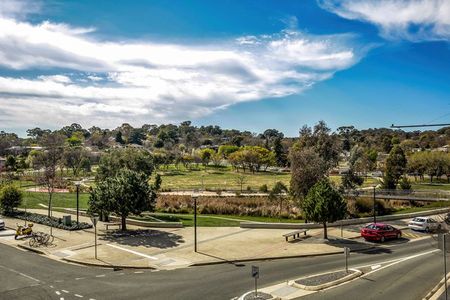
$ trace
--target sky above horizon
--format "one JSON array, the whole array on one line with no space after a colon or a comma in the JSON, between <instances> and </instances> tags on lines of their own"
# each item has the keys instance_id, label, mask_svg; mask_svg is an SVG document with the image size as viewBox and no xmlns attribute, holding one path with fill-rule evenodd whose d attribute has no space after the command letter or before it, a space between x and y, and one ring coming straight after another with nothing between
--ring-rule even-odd
<instances>
[{"instance_id":1,"label":"sky above horizon","mask_svg":"<svg viewBox=\"0 0 450 300\"><path fill-rule=\"evenodd\" d=\"M1 0L0 5L0 129L24 135L26 129L35 127L55 129L76 122L87 128L94 126L114 128L125 122L132 125L174 123L190 120L196 125L218 125L222 127L261 132L268 128L275 128L290 136L297 136L299 128L304 124L313 125L320 120L326 121L331 128L348 125L363 128L387 127L393 124L450 123L450 1L442 0L268 0L210 1L190 0L116 1L100 0Z\"/></svg>"}]
</instances>

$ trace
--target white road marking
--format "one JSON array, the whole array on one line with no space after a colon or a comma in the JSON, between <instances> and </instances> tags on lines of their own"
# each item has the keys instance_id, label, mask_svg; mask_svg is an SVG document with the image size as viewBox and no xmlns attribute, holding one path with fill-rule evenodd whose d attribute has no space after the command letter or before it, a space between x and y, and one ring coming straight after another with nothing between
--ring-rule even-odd
<instances>
[{"instance_id":1,"label":"white road marking","mask_svg":"<svg viewBox=\"0 0 450 300\"><path fill-rule=\"evenodd\" d=\"M60 297L60 300L64 300L64 298L62 297Z\"/></svg>"},{"instance_id":2,"label":"white road marking","mask_svg":"<svg viewBox=\"0 0 450 300\"><path fill-rule=\"evenodd\" d=\"M83 296L78 294L75 294L73 295L79 298L83 298Z\"/></svg>"},{"instance_id":3,"label":"white road marking","mask_svg":"<svg viewBox=\"0 0 450 300\"><path fill-rule=\"evenodd\" d=\"M403 258L395 262L393 262L384 266L371 271L361 276L362 277L366 277L371 274L373 273L384 269L399 263L412 259L425 255L440 251L439 249L434 249L436 250L432 250L425 252L417 254Z\"/></svg>"},{"instance_id":4,"label":"white road marking","mask_svg":"<svg viewBox=\"0 0 450 300\"><path fill-rule=\"evenodd\" d=\"M137 274L141 274L145 272L142 271L137 271L133 273Z\"/></svg>"},{"instance_id":5,"label":"white road marking","mask_svg":"<svg viewBox=\"0 0 450 300\"><path fill-rule=\"evenodd\" d=\"M20 272L10 268L0 265L1 268L8 270L12 272L20 275L27 278L37 282L39 282L41 281L33 277Z\"/></svg>"},{"instance_id":6,"label":"white road marking","mask_svg":"<svg viewBox=\"0 0 450 300\"><path fill-rule=\"evenodd\" d=\"M60 290L63 292L67 294L68 293L70 293L66 290Z\"/></svg>"},{"instance_id":7,"label":"white road marking","mask_svg":"<svg viewBox=\"0 0 450 300\"><path fill-rule=\"evenodd\" d=\"M53 289L55 287L51 285L49 285L51 286L49 287Z\"/></svg>"},{"instance_id":8,"label":"white road marking","mask_svg":"<svg viewBox=\"0 0 450 300\"><path fill-rule=\"evenodd\" d=\"M86 278L83 277L81 278L75 278L75 280L81 280Z\"/></svg>"},{"instance_id":9,"label":"white road marking","mask_svg":"<svg viewBox=\"0 0 450 300\"><path fill-rule=\"evenodd\" d=\"M58 291L55 291L55 292L58 296L62 294Z\"/></svg>"},{"instance_id":10,"label":"white road marking","mask_svg":"<svg viewBox=\"0 0 450 300\"><path fill-rule=\"evenodd\" d=\"M103 274L101 275L96 275L96 277L105 277L107 275Z\"/></svg>"},{"instance_id":11,"label":"white road marking","mask_svg":"<svg viewBox=\"0 0 450 300\"><path fill-rule=\"evenodd\" d=\"M158 258L141 253L133 250L128 249L114 245L110 244L105 244L108 246L125 251L131 253L132 253L136 255L148 258L154 260L158 260Z\"/></svg>"},{"instance_id":12,"label":"white road marking","mask_svg":"<svg viewBox=\"0 0 450 300\"><path fill-rule=\"evenodd\" d=\"M379 265L375 265L371 266L372 271L373 270L377 269L381 267L381 265L377 264Z\"/></svg>"}]
</instances>

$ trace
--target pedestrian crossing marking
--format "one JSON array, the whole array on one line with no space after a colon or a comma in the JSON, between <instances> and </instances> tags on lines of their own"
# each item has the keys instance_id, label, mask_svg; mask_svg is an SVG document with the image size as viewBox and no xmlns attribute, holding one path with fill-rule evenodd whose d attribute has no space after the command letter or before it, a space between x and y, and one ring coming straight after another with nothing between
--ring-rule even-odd
<instances>
[{"instance_id":1,"label":"pedestrian crossing marking","mask_svg":"<svg viewBox=\"0 0 450 300\"><path fill-rule=\"evenodd\" d=\"M419 234L406 232L407 233L402 233L402 236L407 237L413 239L419 238L424 236Z\"/></svg>"}]
</instances>

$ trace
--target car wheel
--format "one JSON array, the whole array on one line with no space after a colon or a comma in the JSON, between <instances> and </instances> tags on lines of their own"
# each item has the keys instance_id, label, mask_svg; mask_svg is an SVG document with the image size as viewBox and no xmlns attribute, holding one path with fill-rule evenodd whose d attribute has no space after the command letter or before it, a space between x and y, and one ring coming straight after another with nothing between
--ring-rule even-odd
<instances>
[{"instance_id":1,"label":"car wheel","mask_svg":"<svg viewBox=\"0 0 450 300\"><path fill-rule=\"evenodd\" d=\"M385 238L383 235L380 239L380 242L383 242L381 243L385 242Z\"/></svg>"},{"instance_id":2,"label":"car wheel","mask_svg":"<svg viewBox=\"0 0 450 300\"><path fill-rule=\"evenodd\" d=\"M426 233L429 233L430 232L429 227L426 227L425 230Z\"/></svg>"},{"instance_id":3,"label":"car wheel","mask_svg":"<svg viewBox=\"0 0 450 300\"><path fill-rule=\"evenodd\" d=\"M439 224L437 228L438 231L439 229L439 232L442 228L441 224Z\"/></svg>"}]
</instances>

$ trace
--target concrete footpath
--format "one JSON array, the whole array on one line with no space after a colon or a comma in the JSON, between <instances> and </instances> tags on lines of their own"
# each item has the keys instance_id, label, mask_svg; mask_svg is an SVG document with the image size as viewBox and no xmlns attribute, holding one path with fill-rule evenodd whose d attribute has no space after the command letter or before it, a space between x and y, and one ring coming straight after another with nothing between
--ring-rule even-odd
<instances>
[{"instance_id":1,"label":"concrete footpath","mask_svg":"<svg viewBox=\"0 0 450 300\"><path fill-rule=\"evenodd\" d=\"M340 228L329 228L329 240L322 239L323 229L311 229L307 231L307 235L287 243L282 235L291 232L291 229L253 229L234 227L198 227L198 250L194 253L194 228L190 227L180 228L141 228L130 225L127 232L116 230L105 231L104 223L100 222L97 226L98 232L98 257L94 258L94 229L71 231L53 229L54 240L53 245L33 248L33 250L46 255L50 258L88 265L95 265L107 267L171 269L200 265L252 260L256 260L332 254L342 253L344 247L349 247L353 252L381 246L358 239L361 225L346 226L342 232ZM14 246L28 247L28 240L14 240L13 236L0 236L0 242ZM2 217L9 228L15 228L16 223L23 224L23 220ZM49 233L50 227L35 223L34 230ZM29 211L46 215L46 210L36 209ZM408 220L396 221L399 227L405 226ZM54 217L63 217L63 213L53 212ZM80 221L90 222L89 218L80 216Z\"/></svg>"}]
</instances>

